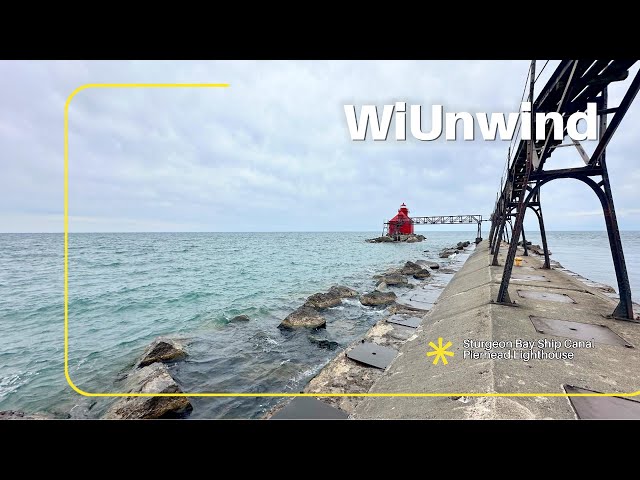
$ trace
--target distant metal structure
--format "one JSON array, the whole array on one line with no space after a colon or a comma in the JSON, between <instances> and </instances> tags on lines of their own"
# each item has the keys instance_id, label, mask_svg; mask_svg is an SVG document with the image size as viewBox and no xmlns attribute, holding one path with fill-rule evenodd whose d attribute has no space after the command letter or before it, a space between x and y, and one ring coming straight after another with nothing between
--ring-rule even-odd
<instances>
[{"instance_id":1,"label":"distant metal structure","mask_svg":"<svg viewBox=\"0 0 640 480\"><path fill-rule=\"evenodd\" d=\"M529 84L529 100L531 104L531 131L535 132L535 113L558 113L562 116L564 126L570 114L586 111L588 103L593 102L597 104L599 143L590 157L578 141L563 145L552 137L553 121L546 119L544 140L520 140L514 155L510 148L507 160L507 176L503 177L494 210L491 216L490 243L490 252L493 256L493 265L498 265L498 255L507 224L514 218L508 252L497 300L498 303L510 303L508 289L517 248L521 235L526 252L523 223L527 207L534 212L538 220L544 252L544 268L550 268L549 255L540 199L540 188L551 180L570 178L581 181L591 188L600 200L603 210L617 281L620 300L612 315L616 319L634 320L630 287L606 163L606 148L629 108L640 88L640 71L635 76L618 107L608 107L607 90L609 83L625 80L629 74L629 69L638 60L562 60L534 102L534 88L536 77L536 60L531 62L527 80ZM586 165L582 167L545 170L547 161L556 148L574 145ZM614 115L609 124L607 117L610 113Z\"/></svg>"},{"instance_id":2,"label":"distant metal structure","mask_svg":"<svg viewBox=\"0 0 640 480\"><path fill-rule=\"evenodd\" d=\"M447 216L431 216L411 217L410 220L413 225L463 224L477 224L477 231L476 244L482 240L482 230L481 225L483 221L482 215L449 215ZM384 222L383 230L382 234L383 236L389 232L389 222Z\"/></svg>"}]
</instances>

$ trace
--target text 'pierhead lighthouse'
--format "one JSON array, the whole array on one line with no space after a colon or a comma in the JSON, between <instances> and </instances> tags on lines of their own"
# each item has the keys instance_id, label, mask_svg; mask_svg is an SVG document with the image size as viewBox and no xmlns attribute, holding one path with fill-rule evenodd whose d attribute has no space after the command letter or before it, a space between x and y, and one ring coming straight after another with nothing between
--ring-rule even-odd
<instances>
[{"instance_id":1,"label":"text 'pierhead lighthouse'","mask_svg":"<svg viewBox=\"0 0 640 480\"><path fill-rule=\"evenodd\" d=\"M400 207L396 216L392 218L389 222L389 229L388 233L391 237L391 235L399 235L397 234L405 235L414 234L414 227L413 223L408 215L409 211L404 202Z\"/></svg>"}]
</instances>

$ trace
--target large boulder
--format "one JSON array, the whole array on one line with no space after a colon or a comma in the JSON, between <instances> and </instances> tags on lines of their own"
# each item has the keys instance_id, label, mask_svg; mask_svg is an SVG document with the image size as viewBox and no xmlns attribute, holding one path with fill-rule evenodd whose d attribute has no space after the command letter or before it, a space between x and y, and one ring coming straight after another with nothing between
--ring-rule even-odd
<instances>
[{"instance_id":1,"label":"large boulder","mask_svg":"<svg viewBox=\"0 0 640 480\"><path fill-rule=\"evenodd\" d=\"M341 303L341 297L334 292L333 293L318 293L314 294L307 298L305 305L306 306L316 309L324 309L336 306Z\"/></svg>"},{"instance_id":2,"label":"large boulder","mask_svg":"<svg viewBox=\"0 0 640 480\"><path fill-rule=\"evenodd\" d=\"M360 299L361 304L366 306L370 306L387 305L395 302L396 297L395 293L391 292L383 292L375 291L361 296Z\"/></svg>"},{"instance_id":3,"label":"large boulder","mask_svg":"<svg viewBox=\"0 0 640 480\"><path fill-rule=\"evenodd\" d=\"M387 291L387 284L383 281L382 281L376 286L375 290L380 292L384 292Z\"/></svg>"},{"instance_id":4,"label":"large boulder","mask_svg":"<svg viewBox=\"0 0 640 480\"><path fill-rule=\"evenodd\" d=\"M413 273L413 277L416 279L423 280L421 279L427 278L431 276L430 271L427 269L422 269L414 274Z\"/></svg>"},{"instance_id":5,"label":"large boulder","mask_svg":"<svg viewBox=\"0 0 640 480\"><path fill-rule=\"evenodd\" d=\"M189 414L192 410L192 406L187 397L181 396L177 397L171 396L142 396L140 397L124 397L119 399L108 409L103 418L108 419L146 419L181 418ZM134 371L126 380L127 393L183 393L180 388L170 374L166 365L162 363L157 362Z\"/></svg>"},{"instance_id":6,"label":"large boulder","mask_svg":"<svg viewBox=\"0 0 640 480\"><path fill-rule=\"evenodd\" d=\"M421 266L416 263L409 261L407 261L401 270L402 275L413 275L419 272L423 269Z\"/></svg>"},{"instance_id":7,"label":"large boulder","mask_svg":"<svg viewBox=\"0 0 640 480\"><path fill-rule=\"evenodd\" d=\"M283 320L279 326L281 328L318 328L326 325L326 320L318 311L311 307L304 305L303 306L294 311Z\"/></svg>"},{"instance_id":8,"label":"large boulder","mask_svg":"<svg viewBox=\"0 0 640 480\"><path fill-rule=\"evenodd\" d=\"M415 236L411 236L406 239L407 244L408 243L414 243L421 242L422 240Z\"/></svg>"},{"instance_id":9,"label":"large boulder","mask_svg":"<svg viewBox=\"0 0 640 480\"><path fill-rule=\"evenodd\" d=\"M529 246L529 251L530 251L538 255L544 256L544 250L542 246L535 244L537 245L533 245ZM551 251L548 251L549 255L553 254L551 252Z\"/></svg>"},{"instance_id":10,"label":"large boulder","mask_svg":"<svg viewBox=\"0 0 640 480\"><path fill-rule=\"evenodd\" d=\"M449 256L454 254L458 252L457 251L456 249L444 249L440 252L439 257L442 258L448 258Z\"/></svg>"},{"instance_id":11,"label":"large boulder","mask_svg":"<svg viewBox=\"0 0 640 480\"><path fill-rule=\"evenodd\" d=\"M383 275L379 277L379 283L384 283L388 286L397 286L409 284L407 278L403 275L395 273Z\"/></svg>"},{"instance_id":12,"label":"large boulder","mask_svg":"<svg viewBox=\"0 0 640 480\"><path fill-rule=\"evenodd\" d=\"M340 285L332 286L327 293L335 295L341 298L345 298L356 297L359 295L357 291L348 287Z\"/></svg>"},{"instance_id":13,"label":"large boulder","mask_svg":"<svg viewBox=\"0 0 640 480\"><path fill-rule=\"evenodd\" d=\"M187 354L183 345L176 340L160 337L152 342L146 349L137 365L137 367L141 368L156 362L167 362L184 358Z\"/></svg>"},{"instance_id":14,"label":"large boulder","mask_svg":"<svg viewBox=\"0 0 640 480\"><path fill-rule=\"evenodd\" d=\"M425 268L435 269L439 269L440 265L436 262L429 261L425 260L417 260L416 263L422 267Z\"/></svg>"}]
</instances>

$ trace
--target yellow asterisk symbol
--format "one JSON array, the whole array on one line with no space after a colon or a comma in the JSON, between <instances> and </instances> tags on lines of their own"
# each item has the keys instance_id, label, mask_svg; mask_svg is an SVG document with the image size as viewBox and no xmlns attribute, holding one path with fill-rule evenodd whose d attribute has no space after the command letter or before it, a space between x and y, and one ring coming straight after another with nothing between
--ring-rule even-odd
<instances>
[{"instance_id":1,"label":"yellow asterisk symbol","mask_svg":"<svg viewBox=\"0 0 640 480\"><path fill-rule=\"evenodd\" d=\"M438 347L432 342L429 343L429 346L435 350L431 351L425 354L430 357L435 355L435 360L434 358L433 364L437 364L441 357L443 365L447 365L448 363L446 356L454 356L454 353L446 350L451 346L452 346L452 342L448 342L443 347L443 340L441 336L438 339Z\"/></svg>"}]
</instances>

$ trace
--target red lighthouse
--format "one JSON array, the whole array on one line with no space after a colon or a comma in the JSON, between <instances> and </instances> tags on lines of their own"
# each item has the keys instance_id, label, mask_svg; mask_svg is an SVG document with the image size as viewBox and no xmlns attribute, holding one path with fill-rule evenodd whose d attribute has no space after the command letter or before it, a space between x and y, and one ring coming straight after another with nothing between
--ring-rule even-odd
<instances>
[{"instance_id":1,"label":"red lighthouse","mask_svg":"<svg viewBox=\"0 0 640 480\"><path fill-rule=\"evenodd\" d=\"M400 207L396 216L392 218L389 222L389 236L401 234L403 235L414 234L414 227L413 223L411 219L408 215L409 211L404 202Z\"/></svg>"}]
</instances>

